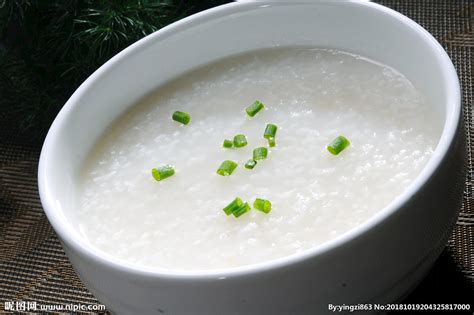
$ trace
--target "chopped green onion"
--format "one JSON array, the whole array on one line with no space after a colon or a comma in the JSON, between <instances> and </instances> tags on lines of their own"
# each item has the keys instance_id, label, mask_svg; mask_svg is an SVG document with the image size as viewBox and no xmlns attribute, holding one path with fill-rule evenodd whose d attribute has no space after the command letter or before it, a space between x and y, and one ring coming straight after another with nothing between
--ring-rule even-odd
<instances>
[{"instance_id":1,"label":"chopped green onion","mask_svg":"<svg viewBox=\"0 0 474 315\"><path fill-rule=\"evenodd\" d=\"M267 139L271 138L275 138L276 133L278 128L276 125L272 124L267 124L266 128L264 132L264 138Z\"/></svg>"},{"instance_id":2,"label":"chopped green onion","mask_svg":"<svg viewBox=\"0 0 474 315\"><path fill-rule=\"evenodd\" d=\"M181 123L185 125L187 125L190 121L190 115L187 113L179 111L175 111L172 116L172 118L173 120Z\"/></svg>"},{"instance_id":3,"label":"chopped green onion","mask_svg":"<svg viewBox=\"0 0 474 315\"><path fill-rule=\"evenodd\" d=\"M237 166L237 163L234 162L229 160L227 160L223 162L222 163L218 169L216 173L223 176L227 176L231 175Z\"/></svg>"},{"instance_id":4,"label":"chopped green onion","mask_svg":"<svg viewBox=\"0 0 474 315\"><path fill-rule=\"evenodd\" d=\"M225 139L223 143L223 147L226 148L232 148L233 146L233 142L231 140Z\"/></svg>"},{"instance_id":5,"label":"chopped green onion","mask_svg":"<svg viewBox=\"0 0 474 315\"><path fill-rule=\"evenodd\" d=\"M222 210L228 215L232 214L233 212L237 210L243 205L243 201L238 197L237 197L228 205Z\"/></svg>"},{"instance_id":6,"label":"chopped green onion","mask_svg":"<svg viewBox=\"0 0 474 315\"><path fill-rule=\"evenodd\" d=\"M239 135L234 136L233 142L235 147L243 147L247 145L247 140L245 136L246 135L241 134L237 134Z\"/></svg>"},{"instance_id":7,"label":"chopped green onion","mask_svg":"<svg viewBox=\"0 0 474 315\"><path fill-rule=\"evenodd\" d=\"M260 147L253 150L253 160L259 160L266 159L268 154L268 152L267 148L263 147Z\"/></svg>"},{"instance_id":8,"label":"chopped green onion","mask_svg":"<svg viewBox=\"0 0 474 315\"><path fill-rule=\"evenodd\" d=\"M341 135L340 135L331 142L327 147L327 149L331 154L336 155L337 155L345 149L350 145L350 143L348 139Z\"/></svg>"},{"instance_id":9,"label":"chopped green onion","mask_svg":"<svg viewBox=\"0 0 474 315\"><path fill-rule=\"evenodd\" d=\"M254 117L258 112L264 108L264 104L257 100L253 103L253 104L247 107L246 110L247 114L251 117Z\"/></svg>"},{"instance_id":10,"label":"chopped green onion","mask_svg":"<svg viewBox=\"0 0 474 315\"><path fill-rule=\"evenodd\" d=\"M252 209L246 201L242 206L237 209L233 211L233 214L236 218L239 217L247 212L248 212Z\"/></svg>"},{"instance_id":11,"label":"chopped green onion","mask_svg":"<svg viewBox=\"0 0 474 315\"><path fill-rule=\"evenodd\" d=\"M168 165L166 165L161 167L155 168L153 168L151 172L153 177L156 181L160 181L174 175L175 172L172 166Z\"/></svg>"},{"instance_id":12,"label":"chopped green onion","mask_svg":"<svg viewBox=\"0 0 474 315\"><path fill-rule=\"evenodd\" d=\"M245 168L249 169L253 169L256 165L257 163L258 162L253 159L249 159L245 165Z\"/></svg>"},{"instance_id":13,"label":"chopped green onion","mask_svg":"<svg viewBox=\"0 0 474 315\"><path fill-rule=\"evenodd\" d=\"M269 213L271 210L271 202L268 200L257 198L256 198L253 205L254 208L265 213Z\"/></svg>"},{"instance_id":14,"label":"chopped green onion","mask_svg":"<svg viewBox=\"0 0 474 315\"><path fill-rule=\"evenodd\" d=\"M270 137L269 136L268 141L270 147L275 147L276 145L275 139L274 137Z\"/></svg>"}]
</instances>

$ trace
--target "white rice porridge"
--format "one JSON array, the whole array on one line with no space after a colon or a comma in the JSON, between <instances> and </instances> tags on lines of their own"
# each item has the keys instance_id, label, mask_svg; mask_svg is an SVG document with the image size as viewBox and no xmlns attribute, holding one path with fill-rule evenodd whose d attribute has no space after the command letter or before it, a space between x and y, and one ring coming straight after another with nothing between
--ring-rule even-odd
<instances>
[{"instance_id":1,"label":"white rice porridge","mask_svg":"<svg viewBox=\"0 0 474 315\"><path fill-rule=\"evenodd\" d=\"M331 50L304 48L282 48L254 52L222 60L186 74L158 89L135 106L109 128L104 136L95 146L82 172L80 206L74 218L77 229L92 245L113 256L138 265L168 269L191 270L220 269L258 263L294 254L312 248L337 237L369 219L400 195L421 171L434 151L441 133L442 125L440 118L408 80L395 70L362 57ZM272 210L268 215L254 209L240 217L228 216L221 210L237 196L251 205L257 197L271 200ZM268 145L262 134L267 123L277 124L276 147L270 148L267 159L260 161L252 171L244 167L254 148ZM337 156L330 154L325 147L338 135L344 135L352 144ZM151 168L167 164L174 165L176 174L157 183L151 175ZM246 134L248 145L242 148L227 149L222 147L223 139L232 139L235 134ZM231 176L224 177L215 173L223 160L232 160L240 164ZM179 124L170 118L176 110L188 112L192 118L188 125ZM259 99L266 107L251 119L245 112L245 108Z\"/></svg>"}]
</instances>

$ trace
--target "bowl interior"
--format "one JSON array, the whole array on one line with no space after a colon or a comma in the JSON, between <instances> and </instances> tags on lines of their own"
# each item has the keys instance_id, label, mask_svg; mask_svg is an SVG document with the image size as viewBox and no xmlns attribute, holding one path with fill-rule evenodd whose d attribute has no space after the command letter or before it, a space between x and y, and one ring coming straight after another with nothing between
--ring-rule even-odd
<instances>
[{"instance_id":1,"label":"bowl interior","mask_svg":"<svg viewBox=\"0 0 474 315\"><path fill-rule=\"evenodd\" d=\"M58 116L51 129L42 151L39 173L40 195L49 219L63 241L92 255L102 255L85 242L73 227L77 193L77 179L86 156L99 137L114 120L137 101L162 84L189 70L224 57L256 49L285 46L310 46L337 49L362 55L390 66L402 73L424 94L440 118L439 123L444 126L443 133L433 158L405 194L409 195L426 180L444 155L458 125L460 112L458 81L450 61L441 46L425 31L412 21L391 10L372 3L323 1L316 3L235 3L216 8L183 20L149 36L131 46L116 56L92 75L73 95ZM397 208L394 202L381 213L381 218ZM364 224L366 229L374 222ZM402 195L397 202L403 202Z\"/></svg>"}]
</instances>

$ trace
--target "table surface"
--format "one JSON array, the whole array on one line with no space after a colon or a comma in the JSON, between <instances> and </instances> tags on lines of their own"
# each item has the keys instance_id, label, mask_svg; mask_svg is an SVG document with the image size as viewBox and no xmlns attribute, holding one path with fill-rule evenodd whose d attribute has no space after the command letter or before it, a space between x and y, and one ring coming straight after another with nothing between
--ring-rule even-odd
<instances>
[{"instance_id":1,"label":"table surface","mask_svg":"<svg viewBox=\"0 0 474 315\"><path fill-rule=\"evenodd\" d=\"M3 111L0 115L0 313L7 301L35 301L41 304L67 304L71 303L92 304L99 303L85 288L71 266L53 230L45 217L38 196L36 175L39 155L42 141L28 135L17 132L14 120ZM434 35L446 50L452 59L461 81L466 131L468 169L464 199L458 220L447 247L426 278L403 302L408 303L470 303L474 308L474 223L473 170L472 152L474 127L472 119L474 32L474 1L464 0L380 0L379 2L408 16L419 23Z\"/></svg>"}]
</instances>

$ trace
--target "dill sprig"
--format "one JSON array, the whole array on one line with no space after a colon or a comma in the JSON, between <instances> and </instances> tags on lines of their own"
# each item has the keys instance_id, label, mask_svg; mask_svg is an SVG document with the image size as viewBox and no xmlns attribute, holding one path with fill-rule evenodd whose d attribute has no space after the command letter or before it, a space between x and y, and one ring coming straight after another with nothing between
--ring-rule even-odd
<instances>
[{"instance_id":1,"label":"dill sprig","mask_svg":"<svg viewBox=\"0 0 474 315\"><path fill-rule=\"evenodd\" d=\"M32 134L44 136L55 116L70 95L89 75L119 51L143 37L181 18L204 9L228 2L224 0L184 1L178 0L0 0L0 104L3 116L8 115L18 121L17 125L24 131L32 131Z\"/></svg>"}]
</instances>

